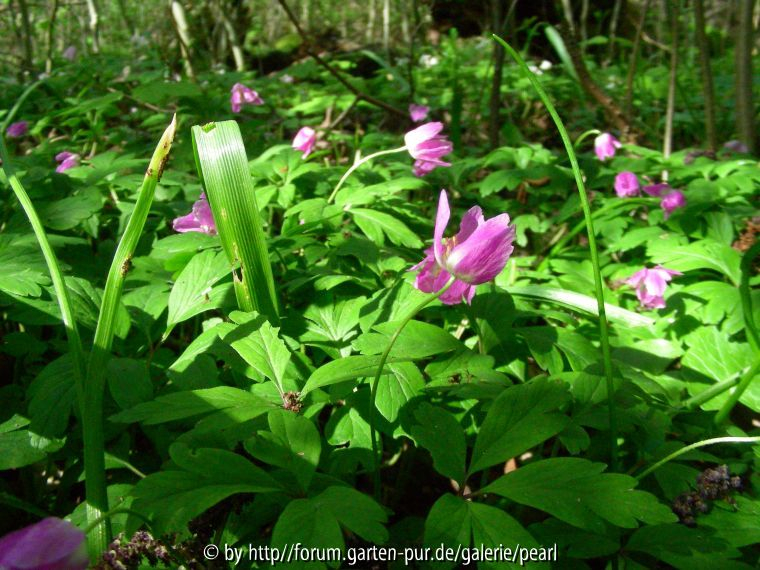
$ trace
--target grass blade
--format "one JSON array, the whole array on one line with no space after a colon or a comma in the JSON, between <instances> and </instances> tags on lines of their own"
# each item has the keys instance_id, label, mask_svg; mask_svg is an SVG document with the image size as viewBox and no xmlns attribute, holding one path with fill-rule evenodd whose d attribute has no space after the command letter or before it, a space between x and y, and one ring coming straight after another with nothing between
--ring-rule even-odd
<instances>
[{"instance_id":1,"label":"grass blade","mask_svg":"<svg viewBox=\"0 0 760 570\"><path fill-rule=\"evenodd\" d=\"M88 549L92 562L105 550L110 540L110 518L102 516L109 511L105 472L105 451L103 429L103 403L106 366L109 359L114 335L117 311L130 261L140 237L152 203L156 188L166 162L176 130L176 115L163 134L154 152L145 175L134 210L128 221L125 231L118 245L108 274L88 367L85 385L83 419L85 480L87 521L92 527L88 540Z\"/></svg>"},{"instance_id":2,"label":"grass blade","mask_svg":"<svg viewBox=\"0 0 760 570\"><path fill-rule=\"evenodd\" d=\"M233 279L239 308L244 311L256 311L266 316L275 327L279 322L277 297L263 226L250 173L245 149L238 125L235 121L222 121L192 128L192 136L197 168L207 195L220 238L233 270ZM234 268L240 263L239 274Z\"/></svg>"}]
</instances>

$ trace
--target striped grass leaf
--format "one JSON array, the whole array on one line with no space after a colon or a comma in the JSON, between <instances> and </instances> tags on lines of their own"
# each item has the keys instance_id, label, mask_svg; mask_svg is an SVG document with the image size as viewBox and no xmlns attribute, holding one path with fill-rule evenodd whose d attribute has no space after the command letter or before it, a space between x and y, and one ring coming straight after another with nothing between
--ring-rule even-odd
<instances>
[{"instance_id":1,"label":"striped grass leaf","mask_svg":"<svg viewBox=\"0 0 760 570\"><path fill-rule=\"evenodd\" d=\"M245 149L238 125L235 121L224 121L191 128L197 168L210 205L217 229L233 272L233 280L239 308L244 311L256 311L265 316L276 326L279 322L277 298L262 220L260 215ZM239 263L240 270L235 270Z\"/></svg>"},{"instance_id":2,"label":"striped grass leaf","mask_svg":"<svg viewBox=\"0 0 760 570\"><path fill-rule=\"evenodd\" d=\"M91 560L95 560L106 549L110 539L110 527L108 513L108 500L105 473L105 457L103 419L103 401L107 364L110 356L124 282L134 250L141 235L153 200L156 188L164 169L176 130L176 115L163 134L154 152L143 180L133 212L128 221L123 235L118 245L108 274L85 381L83 417L85 484L87 507L87 519L91 529L88 539L88 548Z\"/></svg>"}]
</instances>

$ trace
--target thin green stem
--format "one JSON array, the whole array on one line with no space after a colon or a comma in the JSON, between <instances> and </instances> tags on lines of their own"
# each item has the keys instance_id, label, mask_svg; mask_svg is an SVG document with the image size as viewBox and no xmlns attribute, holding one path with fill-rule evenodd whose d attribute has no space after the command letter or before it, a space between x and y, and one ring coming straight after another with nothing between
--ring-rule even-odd
<instances>
[{"instance_id":1,"label":"thin green stem","mask_svg":"<svg viewBox=\"0 0 760 570\"><path fill-rule=\"evenodd\" d=\"M760 371L760 356L758 356L751 367L742 378L734 390L729 396L727 400L718 412L714 418L715 425L719 425L723 423L746 390L750 385Z\"/></svg>"},{"instance_id":2,"label":"thin green stem","mask_svg":"<svg viewBox=\"0 0 760 570\"><path fill-rule=\"evenodd\" d=\"M692 410L697 407L702 405L738 384L741 377L738 375L713 385L708 388L683 402L680 407L673 410L673 413L676 414L684 410Z\"/></svg>"},{"instance_id":3,"label":"thin green stem","mask_svg":"<svg viewBox=\"0 0 760 570\"><path fill-rule=\"evenodd\" d=\"M402 152L407 150L406 145L395 149L380 151L369 155L357 161L346 171L337 184L328 198L327 202L328 204L332 203L341 187L349 176L359 167L363 164L379 156Z\"/></svg>"},{"instance_id":4,"label":"thin green stem","mask_svg":"<svg viewBox=\"0 0 760 570\"><path fill-rule=\"evenodd\" d=\"M0 125L0 132L4 134L7 128L13 120L18 110L32 91L33 91L44 82L44 80L40 80L31 84L21 95L17 100Z\"/></svg>"},{"instance_id":5,"label":"thin green stem","mask_svg":"<svg viewBox=\"0 0 760 570\"><path fill-rule=\"evenodd\" d=\"M719 443L753 443L760 442L760 435L753 437L723 437L704 440L691 444L670 454L645 470L634 477L639 481L663 465L676 458L694 449L695 449Z\"/></svg>"},{"instance_id":6,"label":"thin green stem","mask_svg":"<svg viewBox=\"0 0 760 570\"><path fill-rule=\"evenodd\" d=\"M612 471L617 470L618 461L617 444L617 425L614 401L614 388L609 340L609 333L604 304L604 290L601 276L599 258L591 210L582 175L571 140L561 119L546 92L536 77L529 69L522 57L506 42L493 34L494 39L500 43L521 68L530 81L549 112L559 132L572 167L577 186L586 224L591 259L594 275L595 294L597 301L599 318L600 340L606 383L608 402L611 459L610 464Z\"/></svg>"},{"instance_id":7,"label":"thin green stem","mask_svg":"<svg viewBox=\"0 0 760 570\"><path fill-rule=\"evenodd\" d=\"M55 253L49 242L42 223L31 200L13 170L3 137L0 132L0 155L4 172L32 227L48 268L61 313L68 341L69 349L74 365L76 384L76 388L80 410L83 406L85 369L85 358L80 336L73 312L67 288Z\"/></svg>"},{"instance_id":8,"label":"thin green stem","mask_svg":"<svg viewBox=\"0 0 760 570\"><path fill-rule=\"evenodd\" d=\"M578 148L583 141L590 136L597 135L601 134L601 131L597 129L590 129L581 134L574 142L574 148Z\"/></svg>"},{"instance_id":9,"label":"thin green stem","mask_svg":"<svg viewBox=\"0 0 760 570\"><path fill-rule=\"evenodd\" d=\"M371 433L372 450L373 458L373 476L374 496L379 502L380 498L380 464L377 440L377 433L375 423L375 404L378 386L386 362L394 345L405 327L422 309L445 293L456 280L454 276L451 276L447 283L438 291L427 296L417 305L411 310L407 316L402 319L381 356L377 370L371 386L369 409L369 421Z\"/></svg>"}]
</instances>

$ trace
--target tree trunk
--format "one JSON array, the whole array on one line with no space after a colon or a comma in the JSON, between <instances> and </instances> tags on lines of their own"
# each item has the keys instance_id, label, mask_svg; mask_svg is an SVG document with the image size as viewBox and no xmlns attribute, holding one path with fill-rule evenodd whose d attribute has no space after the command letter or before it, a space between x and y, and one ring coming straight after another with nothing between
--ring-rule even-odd
<instances>
[{"instance_id":1,"label":"tree trunk","mask_svg":"<svg viewBox=\"0 0 760 570\"><path fill-rule=\"evenodd\" d=\"M54 44L56 21L59 4L59 0L53 0L50 12L47 34L46 56L45 71L49 74L52 70L52 55L54 48Z\"/></svg>"},{"instance_id":2,"label":"tree trunk","mask_svg":"<svg viewBox=\"0 0 760 570\"><path fill-rule=\"evenodd\" d=\"M650 4L650 0L644 0L642 5L637 27L632 50L629 62L629 67L626 82L626 86L624 107L624 111L627 116L630 116L632 112L633 84L638 63L638 58L643 30L645 25L647 12Z\"/></svg>"},{"instance_id":3,"label":"tree trunk","mask_svg":"<svg viewBox=\"0 0 760 570\"><path fill-rule=\"evenodd\" d=\"M621 9L622 0L615 0L613 7L612 15L610 25L609 38L609 45L608 59L611 64L614 57L616 36L618 26L619 16Z\"/></svg>"},{"instance_id":4,"label":"tree trunk","mask_svg":"<svg viewBox=\"0 0 760 570\"><path fill-rule=\"evenodd\" d=\"M375 0L369 0L368 9L369 12L368 17L366 31L366 35L365 35L367 43L372 43L374 36L374 32L376 13L376 9Z\"/></svg>"},{"instance_id":5,"label":"tree trunk","mask_svg":"<svg viewBox=\"0 0 760 570\"><path fill-rule=\"evenodd\" d=\"M390 0L383 0L383 9L382 13L383 19L383 48L386 56L390 61Z\"/></svg>"},{"instance_id":6,"label":"tree trunk","mask_svg":"<svg viewBox=\"0 0 760 570\"><path fill-rule=\"evenodd\" d=\"M220 19L228 41L235 63L236 71L241 72L246 70L244 53L237 36L237 34L226 12L226 7L220 3L217 7Z\"/></svg>"},{"instance_id":7,"label":"tree trunk","mask_svg":"<svg viewBox=\"0 0 760 570\"><path fill-rule=\"evenodd\" d=\"M663 155L666 160L670 157L672 151L673 133L673 123L675 111L675 100L677 81L678 51L679 47L679 20L681 3L677 0L670 11L671 29L671 51L670 68L667 101L665 121L665 127L663 145ZM668 176L667 171L663 171L662 180L667 182Z\"/></svg>"},{"instance_id":8,"label":"tree trunk","mask_svg":"<svg viewBox=\"0 0 760 570\"><path fill-rule=\"evenodd\" d=\"M120 14L129 33L130 37L135 36L135 27L133 22L129 14L126 4L126 0L118 0Z\"/></svg>"},{"instance_id":9,"label":"tree trunk","mask_svg":"<svg viewBox=\"0 0 760 570\"><path fill-rule=\"evenodd\" d=\"M21 17L23 44L24 51L23 58L24 66L26 70L32 70L34 66L34 61L32 35L32 29L30 21L28 6L26 0L18 0Z\"/></svg>"},{"instance_id":10,"label":"tree trunk","mask_svg":"<svg viewBox=\"0 0 760 570\"><path fill-rule=\"evenodd\" d=\"M92 52L96 54L100 52L99 37L99 12L95 0L86 0L89 18L88 23L91 35L92 43Z\"/></svg>"},{"instance_id":11,"label":"tree trunk","mask_svg":"<svg viewBox=\"0 0 760 570\"><path fill-rule=\"evenodd\" d=\"M755 0L737 0L738 18L735 53L736 63L736 129L739 140L746 145L750 152L754 152L756 148L756 140L755 117L752 88L753 88L752 53L753 41L753 34L752 19Z\"/></svg>"},{"instance_id":12,"label":"tree trunk","mask_svg":"<svg viewBox=\"0 0 760 570\"><path fill-rule=\"evenodd\" d=\"M713 79L710 61L710 56L709 47L705 31L705 26L704 5L703 0L694 0L695 28L695 38L698 49L700 65L703 82L703 91L705 115L705 137L706 145L709 150L714 152L717 148L717 136L715 122L715 112Z\"/></svg>"},{"instance_id":13,"label":"tree trunk","mask_svg":"<svg viewBox=\"0 0 760 570\"><path fill-rule=\"evenodd\" d=\"M180 48L184 66L186 73L191 80L195 81L195 74L190 55L192 43L185 11L181 3L177 0L171 0L171 10L179 40Z\"/></svg>"}]
</instances>

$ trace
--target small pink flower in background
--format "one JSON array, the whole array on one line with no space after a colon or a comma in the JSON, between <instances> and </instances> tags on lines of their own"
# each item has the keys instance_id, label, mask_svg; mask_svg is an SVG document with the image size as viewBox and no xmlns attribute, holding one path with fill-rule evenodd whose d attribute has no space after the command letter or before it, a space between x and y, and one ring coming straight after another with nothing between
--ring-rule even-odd
<instances>
[{"instance_id":1,"label":"small pink flower in background","mask_svg":"<svg viewBox=\"0 0 760 570\"><path fill-rule=\"evenodd\" d=\"M209 235L216 235L217 231L210 206L204 193L201 193L200 197L193 205L191 213L173 220L173 229L178 232L182 233L191 232L198 232L205 233Z\"/></svg>"},{"instance_id":2,"label":"small pink flower in background","mask_svg":"<svg viewBox=\"0 0 760 570\"><path fill-rule=\"evenodd\" d=\"M66 151L64 151L56 155L55 160L59 163L55 172L62 173L69 169L74 167L79 166L79 162L80 158L78 154L76 154Z\"/></svg>"},{"instance_id":3,"label":"small pink flower in background","mask_svg":"<svg viewBox=\"0 0 760 570\"><path fill-rule=\"evenodd\" d=\"M622 171L615 177L614 187L618 197L623 197L638 196L640 189L640 187L638 179L634 173L626 171Z\"/></svg>"},{"instance_id":4,"label":"small pink flower in background","mask_svg":"<svg viewBox=\"0 0 760 570\"><path fill-rule=\"evenodd\" d=\"M665 193L672 189L668 183L656 183L658 184L648 185L643 187L642 190L647 194L651 196L658 197L662 196Z\"/></svg>"},{"instance_id":5,"label":"small pink flower in background","mask_svg":"<svg viewBox=\"0 0 760 570\"><path fill-rule=\"evenodd\" d=\"M50 517L0 538L0 568L10 570L86 570L89 562L87 553L86 536L82 531L66 520Z\"/></svg>"},{"instance_id":6,"label":"small pink flower in background","mask_svg":"<svg viewBox=\"0 0 760 570\"><path fill-rule=\"evenodd\" d=\"M686 206L686 199L683 193L678 190L674 190L663 197L661 201L661 207L664 211L664 216L666 220L676 209Z\"/></svg>"},{"instance_id":7,"label":"small pink flower in background","mask_svg":"<svg viewBox=\"0 0 760 570\"><path fill-rule=\"evenodd\" d=\"M602 133L595 138L594 145L595 152L599 160L603 161L608 158L614 157L617 149L622 147L622 144L612 135L608 133Z\"/></svg>"},{"instance_id":8,"label":"small pink flower in background","mask_svg":"<svg viewBox=\"0 0 760 570\"><path fill-rule=\"evenodd\" d=\"M25 135L28 131L28 121L19 121L9 125L6 131L7 136L11 138L19 138Z\"/></svg>"},{"instance_id":9,"label":"small pink flower in background","mask_svg":"<svg viewBox=\"0 0 760 570\"><path fill-rule=\"evenodd\" d=\"M301 128L296 135L292 143L292 149L299 150L304 153L302 158L306 158L311 153L316 142L316 134L315 130L307 126Z\"/></svg>"},{"instance_id":10,"label":"small pink flower in background","mask_svg":"<svg viewBox=\"0 0 760 570\"><path fill-rule=\"evenodd\" d=\"M663 297L667 284L671 280L673 276L682 275L680 272L667 269L658 265L651 269L643 268L630 277L625 282L635 288L638 299L642 307L650 309L660 309L666 306Z\"/></svg>"},{"instance_id":11,"label":"small pink flower in background","mask_svg":"<svg viewBox=\"0 0 760 570\"><path fill-rule=\"evenodd\" d=\"M281 76L280 76L279 80L283 83L288 84L292 84L294 81L294 77L286 73Z\"/></svg>"},{"instance_id":12,"label":"small pink flower in background","mask_svg":"<svg viewBox=\"0 0 760 570\"><path fill-rule=\"evenodd\" d=\"M425 258L410 270L420 270L413 285L421 291L431 293L439 291L449 280L453 274L455 281L440 298L444 304L456 304L466 301L469 305L475 293L475 286L495 278L504 268L513 250L512 242L515 236L514 227L509 226L509 216L505 213L485 221L480 207L475 206L466 212L461 221L459 232L453 237L444 239L443 235L450 219L450 210L446 190L441 190L435 224L433 246L425 250Z\"/></svg>"},{"instance_id":13,"label":"small pink flower in background","mask_svg":"<svg viewBox=\"0 0 760 570\"><path fill-rule=\"evenodd\" d=\"M745 154L749 152L747 145L738 140L730 140L723 144L725 149L736 153Z\"/></svg>"},{"instance_id":14,"label":"small pink flower in background","mask_svg":"<svg viewBox=\"0 0 760 570\"><path fill-rule=\"evenodd\" d=\"M76 57L77 53L77 49L72 45L66 48L62 54L64 58L70 61L73 61Z\"/></svg>"},{"instance_id":15,"label":"small pink flower in background","mask_svg":"<svg viewBox=\"0 0 760 570\"><path fill-rule=\"evenodd\" d=\"M453 145L445 136L439 134L443 128L443 124L439 122L429 122L410 131L404 137L406 147L411 156L416 160L414 170L415 174L419 176L428 173L438 166L450 166L450 164L439 159L453 151Z\"/></svg>"},{"instance_id":16,"label":"small pink flower in background","mask_svg":"<svg viewBox=\"0 0 760 570\"><path fill-rule=\"evenodd\" d=\"M409 107L409 112L411 120L416 123L423 121L426 119L429 112L429 107L424 105L410 104Z\"/></svg>"},{"instance_id":17,"label":"small pink flower in background","mask_svg":"<svg viewBox=\"0 0 760 570\"><path fill-rule=\"evenodd\" d=\"M230 99L232 112L238 114L241 110L243 105L263 105L264 102L257 92L240 83L237 83L232 86Z\"/></svg>"}]
</instances>

